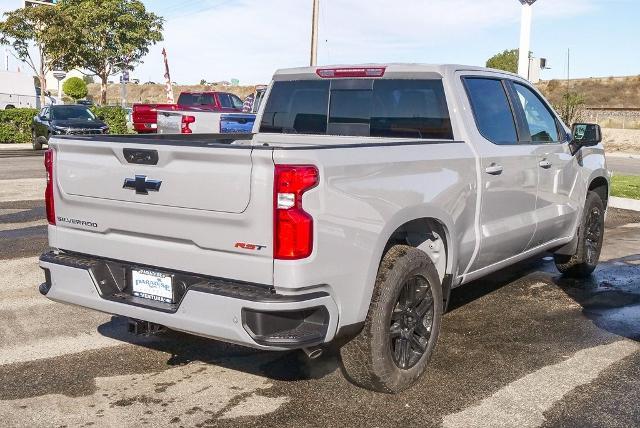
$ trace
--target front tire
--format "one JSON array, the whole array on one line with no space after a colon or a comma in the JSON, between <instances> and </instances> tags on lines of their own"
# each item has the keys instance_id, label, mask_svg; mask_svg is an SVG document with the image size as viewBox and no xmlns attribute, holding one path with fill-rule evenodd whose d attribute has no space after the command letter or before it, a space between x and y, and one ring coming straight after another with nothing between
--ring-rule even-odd
<instances>
[{"instance_id":1,"label":"front tire","mask_svg":"<svg viewBox=\"0 0 640 428\"><path fill-rule=\"evenodd\" d=\"M589 191L586 200L582 219L578 229L578 241L576 253L572 255L554 255L554 260L557 267L560 272L568 277L581 278L585 278L592 274L598 263L602 247L604 235L604 216L605 210L603 201L597 193Z\"/></svg>"},{"instance_id":2,"label":"front tire","mask_svg":"<svg viewBox=\"0 0 640 428\"><path fill-rule=\"evenodd\" d=\"M32 144L33 150L39 151L43 148L42 144L36 134L35 131L32 131Z\"/></svg>"},{"instance_id":3,"label":"front tire","mask_svg":"<svg viewBox=\"0 0 640 428\"><path fill-rule=\"evenodd\" d=\"M424 372L435 347L440 329L443 310L442 288L436 268L425 253L412 247L397 244L385 254L379 269L371 302L363 330L351 341L341 348L342 365L346 375L352 382L362 387L379 392L396 393L403 391L415 383Z\"/></svg>"}]
</instances>

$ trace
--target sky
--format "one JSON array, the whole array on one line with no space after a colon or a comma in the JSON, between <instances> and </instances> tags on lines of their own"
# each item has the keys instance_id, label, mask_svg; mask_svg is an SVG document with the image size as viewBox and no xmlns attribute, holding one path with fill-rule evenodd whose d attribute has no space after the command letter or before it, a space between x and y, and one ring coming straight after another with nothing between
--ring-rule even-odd
<instances>
[{"instance_id":1,"label":"sky","mask_svg":"<svg viewBox=\"0 0 640 428\"><path fill-rule=\"evenodd\" d=\"M319 65L376 62L456 63L471 65L484 65L487 59L497 52L518 47L520 26L520 2L513 0L320 0ZM165 46L169 56L172 79L180 84L192 84L204 79L208 81L239 79L241 84L268 83L275 69L309 65L309 55L312 0L143 0L148 9L165 18L164 41L153 47L141 65L131 74L143 81L161 82L164 74L161 51ZM567 78L567 49L571 51L570 74L571 78L634 75L640 75L640 0L540 0L534 5L531 49L535 56L548 58L550 69L542 73L542 79ZM20 6L23 0L0 0L0 13Z\"/></svg>"}]
</instances>

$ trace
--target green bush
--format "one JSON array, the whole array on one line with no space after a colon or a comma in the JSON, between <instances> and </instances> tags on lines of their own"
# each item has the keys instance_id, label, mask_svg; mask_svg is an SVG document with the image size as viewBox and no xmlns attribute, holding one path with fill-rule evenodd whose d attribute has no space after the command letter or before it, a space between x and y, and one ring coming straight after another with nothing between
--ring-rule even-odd
<instances>
[{"instance_id":1,"label":"green bush","mask_svg":"<svg viewBox=\"0 0 640 428\"><path fill-rule=\"evenodd\" d=\"M33 118L39 111L35 109L11 109L7 110L0 110L0 144L15 143L31 143L31 126Z\"/></svg>"},{"instance_id":2,"label":"green bush","mask_svg":"<svg viewBox=\"0 0 640 428\"><path fill-rule=\"evenodd\" d=\"M74 100L78 100L86 97L88 93L87 84L81 78L77 77L71 77L64 82L62 89L65 94Z\"/></svg>"},{"instance_id":3,"label":"green bush","mask_svg":"<svg viewBox=\"0 0 640 428\"><path fill-rule=\"evenodd\" d=\"M129 133L127 126L127 113L122 107L116 106L104 106L102 107L96 106L91 107L92 112L102 120L106 122L110 129L110 134L125 134Z\"/></svg>"}]
</instances>

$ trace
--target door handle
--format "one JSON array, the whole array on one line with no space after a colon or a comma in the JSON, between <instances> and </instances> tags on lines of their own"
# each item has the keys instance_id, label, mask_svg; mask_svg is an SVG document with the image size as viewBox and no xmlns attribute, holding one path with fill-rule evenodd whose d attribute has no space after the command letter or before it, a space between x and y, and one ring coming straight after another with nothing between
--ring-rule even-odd
<instances>
[{"instance_id":1,"label":"door handle","mask_svg":"<svg viewBox=\"0 0 640 428\"><path fill-rule=\"evenodd\" d=\"M490 166L485 169L485 172L491 175L500 175L503 171L503 167L494 163L493 162Z\"/></svg>"},{"instance_id":2,"label":"door handle","mask_svg":"<svg viewBox=\"0 0 640 428\"><path fill-rule=\"evenodd\" d=\"M539 166L545 169L549 169L552 165L553 164L549 161L545 159L543 159L543 160L539 162Z\"/></svg>"}]
</instances>

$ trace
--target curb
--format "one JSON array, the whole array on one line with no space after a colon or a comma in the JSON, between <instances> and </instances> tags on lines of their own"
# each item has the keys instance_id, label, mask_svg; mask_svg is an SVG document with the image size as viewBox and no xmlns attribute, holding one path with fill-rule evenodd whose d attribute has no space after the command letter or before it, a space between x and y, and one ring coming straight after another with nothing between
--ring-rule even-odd
<instances>
[{"instance_id":1,"label":"curb","mask_svg":"<svg viewBox=\"0 0 640 428\"><path fill-rule=\"evenodd\" d=\"M608 205L613 208L623 209L627 210L638 211L640 212L640 200L631 199L627 198L623 198L610 196Z\"/></svg>"},{"instance_id":2,"label":"curb","mask_svg":"<svg viewBox=\"0 0 640 428\"><path fill-rule=\"evenodd\" d=\"M640 154L633 153L619 152L606 152L604 157L632 159L639 160L640 160Z\"/></svg>"},{"instance_id":3,"label":"curb","mask_svg":"<svg viewBox=\"0 0 640 428\"><path fill-rule=\"evenodd\" d=\"M28 150L32 149L32 147L31 143L10 143L4 144L0 144L0 151L3 150Z\"/></svg>"}]
</instances>

